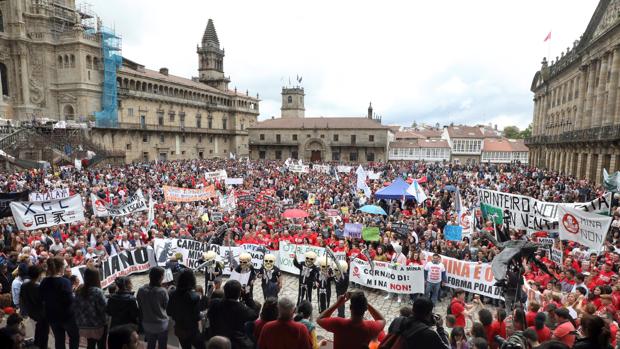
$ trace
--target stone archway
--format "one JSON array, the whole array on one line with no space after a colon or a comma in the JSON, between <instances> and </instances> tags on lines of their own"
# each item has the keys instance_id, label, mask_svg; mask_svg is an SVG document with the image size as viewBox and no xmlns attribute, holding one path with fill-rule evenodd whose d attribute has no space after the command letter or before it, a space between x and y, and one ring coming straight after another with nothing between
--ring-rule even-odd
<instances>
[{"instance_id":1,"label":"stone archway","mask_svg":"<svg viewBox=\"0 0 620 349\"><path fill-rule=\"evenodd\" d=\"M327 148L324 142L319 138L309 138L303 145L300 153L304 160L312 162L321 162L325 160L327 156Z\"/></svg>"}]
</instances>

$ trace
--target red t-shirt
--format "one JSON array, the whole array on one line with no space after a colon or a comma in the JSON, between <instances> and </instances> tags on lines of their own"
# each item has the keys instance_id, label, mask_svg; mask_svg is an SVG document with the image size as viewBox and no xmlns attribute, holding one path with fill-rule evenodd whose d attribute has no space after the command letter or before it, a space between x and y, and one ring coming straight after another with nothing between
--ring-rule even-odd
<instances>
[{"instance_id":1,"label":"red t-shirt","mask_svg":"<svg viewBox=\"0 0 620 349\"><path fill-rule=\"evenodd\" d=\"M452 314L456 319L455 326L465 328L466 322L465 316L464 314L465 308L463 303L455 298L453 298L450 305Z\"/></svg>"},{"instance_id":2,"label":"red t-shirt","mask_svg":"<svg viewBox=\"0 0 620 349\"><path fill-rule=\"evenodd\" d=\"M538 343L542 343L551 339L551 331L547 326L543 326L543 328L539 330L536 329L535 326L530 326L529 328L534 330L536 332L538 339Z\"/></svg>"},{"instance_id":3,"label":"red t-shirt","mask_svg":"<svg viewBox=\"0 0 620 349\"><path fill-rule=\"evenodd\" d=\"M529 311L526 314L526 325L529 326L533 326L535 321L535 318L537 314L537 312Z\"/></svg>"},{"instance_id":4,"label":"red t-shirt","mask_svg":"<svg viewBox=\"0 0 620 349\"><path fill-rule=\"evenodd\" d=\"M316 323L328 331L334 333L334 349L366 348L371 340L376 339L384 326L381 322L373 320L366 320L359 322L354 322L350 319L335 317L318 319Z\"/></svg>"},{"instance_id":5,"label":"red t-shirt","mask_svg":"<svg viewBox=\"0 0 620 349\"><path fill-rule=\"evenodd\" d=\"M491 326L494 332L495 333L499 334L501 337L506 338L506 325L505 321L499 322L498 320L494 320Z\"/></svg>"},{"instance_id":6,"label":"red t-shirt","mask_svg":"<svg viewBox=\"0 0 620 349\"><path fill-rule=\"evenodd\" d=\"M290 320L285 321L278 320L274 321L271 321L265 324L260 332L258 344L258 349L284 349L293 348L312 349L312 340L306 326L301 323Z\"/></svg>"}]
</instances>

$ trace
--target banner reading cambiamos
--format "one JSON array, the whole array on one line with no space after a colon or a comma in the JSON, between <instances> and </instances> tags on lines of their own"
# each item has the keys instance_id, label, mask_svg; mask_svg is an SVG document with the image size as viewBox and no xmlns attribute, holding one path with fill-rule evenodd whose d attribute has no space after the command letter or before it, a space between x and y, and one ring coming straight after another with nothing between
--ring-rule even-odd
<instances>
[{"instance_id":1,"label":"banner reading cambiamos","mask_svg":"<svg viewBox=\"0 0 620 349\"><path fill-rule=\"evenodd\" d=\"M496 281L492 272L490 263L467 262L441 255L441 259L446 269L447 282L447 286L451 288L460 288L466 291L497 299L503 299L502 293L500 288L495 286ZM422 257L427 263L431 261L433 254L423 250Z\"/></svg>"},{"instance_id":2,"label":"banner reading cambiamos","mask_svg":"<svg viewBox=\"0 0 620 349\"><path fill-rule=\"evenodd\" d=\"M300 273L299 269L294 266L293 261L296 255L299 262L303 262L305 253L311 251L317 253L317 259L321 258L325 258L326 253L324 248L310 245L296 245L284 241L280 241L278 254L277 255L277 265L282 271L298 275ZM345 260L347 255L343 252L333 253L338 260Z\"/></svg>"},{"instance_id":3,"label":"banner reading cambiamos","mask_svg":"<svg viewBox=\"0 0 620 349\"><path fill-rule=\"evenodd\" d=\"M177 202L187 202L202 201L207 200L215 196L215 189L213 185L200 189L193 189L176 187L168 186L163 186L164 196L166 201Z\"/></svg>"},{"instance_id":4,"label":"banner reading cambiamos","mask_svg":"<svg viewBox=\"0 0 620 349\"><path fill-rule=\"evenodd\" d=\"M100 264L99 272L101 283L101 287L105 288L112 284L117 277L130 275L136 273L148 271L151 267L150 258L152 261L152 249L149 247L141 247L134 250L123 251L115 255L109 257ZM87 266L84 265L71 268L72 275L77 276L80 283L83 283L83 273Z\"/></svg>"},{"instance_id":5,"label":"banner reading cambiamos","mask_svg":"<svg viewBox=\"0 0 620 349\"><path fill-rule=\"evenodd\" d=\"M261 268L265 252L270 253L262 245L246 244L240 246L230 247L222 246L188 239L166 238L167 239L156 238L154 241L154 253L157 264L161 266L165 266L167 261L176 253L181 253L183 257L182 264L190 268L197 268L200 264L199 260L202 258L202 253L210 250L215 251L218 257L216 259L224 264L224 269L223 273L226 275L230 274L230 255L232 252L232 258L238 262L240 253L246 252L252 254L252 262L255 268Z\"/></svg>"},{"instance_id":6,"label":"banner reading cambiamos","mask_svg":"<svg viewBox=\"0 0 620 349\"><path fill-rule=\"evenodd\" d=\"M421 266L413 265L408 266L376 261L374 263L374 269L372 269L368 262L356 258L351 261L349 277L349 281L371 288L393 293L406 294L424 293L424 273Z\"/></svg>"}]
</instances>

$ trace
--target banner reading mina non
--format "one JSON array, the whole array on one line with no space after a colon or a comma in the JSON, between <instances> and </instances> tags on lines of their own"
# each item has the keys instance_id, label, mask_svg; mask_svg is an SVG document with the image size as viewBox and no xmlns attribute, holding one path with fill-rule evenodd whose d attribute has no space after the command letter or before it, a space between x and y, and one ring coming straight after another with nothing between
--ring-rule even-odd
<instances>
[{"instance_id":1,"label":"banner reading mina non","mask_svg":"<svg viewBox=\"0 0 620 349\"><path fill-rule=\"evenodd\" d=\"M441 260L445 267L447 279L447 286L455 289L460 288L466 291L482 295L488 297L503 300L502 290L494 285L496 281L493 274L490 263L467 262L441 255ZM427 263L431 262L433 253L422 251L422 257Z\"/></svg>"},{"instance_id":2,"label":"banner reading mina non","mask_svg":"<svg viewBox=\"0 0 620 349\"><path fill-rule=\"evenodd\" d=\"M477 194L481 204L484 204L501 209L504 215L509 214L510 218L510 226L519 229L526 229L530 231L539 231L558 232L558 209L559 203L547 202L542 201L526 196L484 189L477 189ZM600 214L609 215L611 208L611 193L605 193L604 195L590 202L566 204L564 202L562 205L588 212Z\"/></svg>"},{"instance_id":3,"label":"banner reading mina non","mask_svg":"<svg viewBox=\"0 0 620 349\"><path fill-rule=\"evenodd\" d=\"M356 258L351 261L349 276L350 281L370 288L382 290L387 292L403 294L413 294L424 293L424 273L422 267L417 265L400 265L384 262L374 261L374 269L365 261Z\"/></svg>"}]
</instances>

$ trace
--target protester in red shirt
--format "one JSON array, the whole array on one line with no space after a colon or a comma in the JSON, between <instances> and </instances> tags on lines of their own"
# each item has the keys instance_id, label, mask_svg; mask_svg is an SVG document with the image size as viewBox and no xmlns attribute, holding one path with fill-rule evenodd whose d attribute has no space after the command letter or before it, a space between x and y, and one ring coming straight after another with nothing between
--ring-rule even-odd
<instances>
[{"instance_id":1,"label":"protester in red shirt","mask_svg":"<svg viewBox=\"0 0 620 349\"><path fill-rule=\"evenodd\" d=\"M357 292L348 292L338 298L337 302L324 311L317 319L317 324L330 332L334 333L334 349L363 348L367 348L371 340L377 339L386 322L382 315L368 302L363 292ZM333 318L331 316L336 309L344 304L349 300L351 301L350 305L351 317L350 319L341 318L337 317ZM364 320L364 315L367 309L374 320Z\"/></svg>"},{"instance_id":2,"label":"protester in red shirt","mask_svg":"<svg viewBox=\"0 0 620 349\"><path fill-rule=\"evenodd\" d=\"M530 301L528 306L528 310L526 314L526 323L528 327L534 326L535 318L540 308L540 304L534 301Z\"/></svg>"},{"instance_id":3,"label":"protester in red shirt","mask_svg":"<svg viewBox=\"0 0 620 349\"><path fill-rule=\"evenodd\" d=\"M462 289L457 289L454 294L455 296L452 300L450 304L450 308L452 315L454 315L456 319L455 325L461 327L465 328L466 322L466 316L470 315L467 311L473 307L473 305L468 305L464 303L465 295L465 291Z\"/></svg>"},{"instance_id":4,"label":"protester in red shirt","mask_svg":"<svg viewBox=\"0 0 620 349\"><path fill-rule=\"evenodd\" d=\"M285 297L278 299L278 320L269 322L264 325L260 334L258 344L258 349L287 349L291 348L312 349L312 340L306 326L299 322L293 321L295 306L291 300Z\"/></svg>"},{"instance_id":5,"label":"protester in red shirt","mask_svg":"<svg viewBox=\"0 0 620 349\"><path fill-rule=\"evenodd\" d=\"M552 334L550 329L546 325L546 316L544 312L540 312L535 315L534 324L529 327L535 331L538 337L538 342L541 343L545 342L551 339Z\"/></svg>"}]
</instances>

